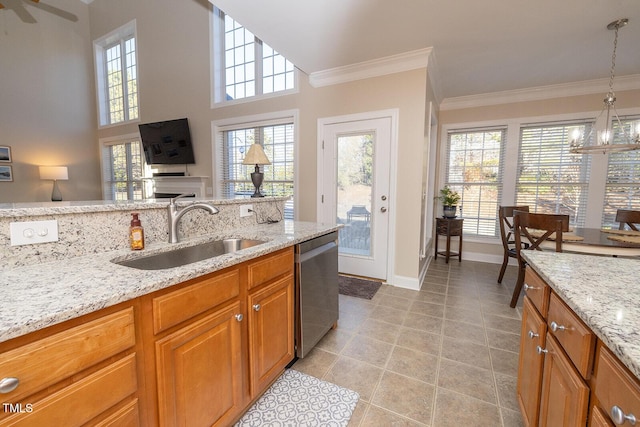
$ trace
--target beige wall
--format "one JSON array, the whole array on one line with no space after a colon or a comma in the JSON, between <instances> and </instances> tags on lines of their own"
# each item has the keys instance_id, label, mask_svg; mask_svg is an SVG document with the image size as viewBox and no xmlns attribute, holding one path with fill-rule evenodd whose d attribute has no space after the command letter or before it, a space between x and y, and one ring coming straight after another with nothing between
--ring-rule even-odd
<instances>
[{"instance_id":1,"label":"beige wall","mask_svg":"<svg viewBox=\"0 0 640 427\"><path fill-rule=\"evenodd\" d=\"M71 22L50 13L25 5L37 22L24 24L12 10L4 9L1 14L0 30L0 146L11 146L13 182L0 182L0 203L11 202L50 201L52 183L39 180L38 165L68 165L69 180L59 183L65 200L92 200L101 198L98 153L95 134L96 124L94 93L93 65L89 32L88 6L77 0L60 0L55 2L56 7L74 14L78 17L77 22Z\"/></svg>"}]
</instances>

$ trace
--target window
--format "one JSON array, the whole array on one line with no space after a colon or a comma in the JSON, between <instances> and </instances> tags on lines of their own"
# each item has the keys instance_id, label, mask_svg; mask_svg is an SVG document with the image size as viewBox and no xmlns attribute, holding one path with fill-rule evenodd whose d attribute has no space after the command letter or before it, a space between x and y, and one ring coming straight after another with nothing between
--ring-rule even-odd
<instances>
[{"instance_id":1,"label":"window","mask_svg":"<svg viewBox=\"0 0 640 427\"><path fill-rule=\"evenodd\" d=\"M247 197L254 193L254 187L252 183L250 174L254 171L255 166L242 164L245 154L253 143L260 143L272 165L259 166L264 174L264 180L261 189L262 193L268 196L294 196L294 123L279 123L267 125L227 129L222 132L221 144L217 149L221 173L219 180L219 197ZM285 204L285 218L294 219L293 199Z\"/></svg>"},{"instance_id":2,"label":"window","mask_svg":"<svg viewBox=\"0 0 640 427\"><path fill-rule=\"evenodd\" d=\"M572 226L584 226L589 183L590 155L573 154L569 153L569 140L576 131L580 131L583 135L588 135L593 124L589 121L582 122L523 125L520 130L520 150L516 183L516 205L530 205L530 212L558 214L568 214Z\"/></svg>"},{"instance_id":3,"label":"window","mask_svg":"<svg viewBox=\"0 0 640 427\"><path fill-rule=\"evenodd\" d=\"M465 219L464 224L464 234L496 237L500 234L497 214L502 188L502 161L504 154L505 128L495 128L493 129L478 129L449 132L448 141L445 184L461 194L461 200L458 207L460 216Z\"/></svg>"},{"instance_id":4,"label":"window","mask_svg":"<svg viewBox=\"0 0 640 427\"><path fill-rule=\"evenodd\" d=\"M214 76L214 88L216 88L214 99L216 103L253 97L261 95L276 93L295 89L295 69L293 64L228 15L214 7L213 26L212 34L215 60L221 65L215 67L217 71Z\"/></svg>"},{"instance_id":5,"label":"window","mask_svg":"<svg viewBox=\"0 0 640 427\"><path fill-rule=\"evenodd\" d=\"M99 122L101 126L109 125L139 119L138 104L137 65L136 52L135 21L132 22L118 29L106 36L94 42L94 49L96 60L96 80L98 89L99 109Z\"/></svg>"},{"instance_id":6,"label":"window","mask_svg":"<svg viewBox=\"0 0 640 427\"><path fill-rule=\"evenodd\" d=\"M603 227L618 228L619 224L615 221L616 211L620 209L640 210L640 150L624 152L613 152L609 154L608 160L607 177L602 222ZM621 118L621 123L627 135L634 137L640 133L640 116L631 118ZM624 133L621 129L619 124L615 122L613 144L624 138Z\"/></svg>"},{"instance_id":7,"label":"window","mask_svg":"<svg viewBox=\"0 0 640 427\"><path fill-rule=\"evenodd\" d=\"M126 200L142 200L144 197L143 184L143 176L145 176L145 164L139 139L136 135L135 137L123 138L102 143L103 185L104 198L107 200L113 200L117 201Z\"/></svg>"}]
</instances>

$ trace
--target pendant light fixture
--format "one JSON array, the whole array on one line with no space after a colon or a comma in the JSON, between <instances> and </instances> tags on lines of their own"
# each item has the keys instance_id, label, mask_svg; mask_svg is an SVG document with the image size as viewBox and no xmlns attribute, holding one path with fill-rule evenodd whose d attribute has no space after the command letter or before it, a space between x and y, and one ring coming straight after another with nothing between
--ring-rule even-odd
<instances>
[{"instance_id":1,"label":"pendant light fixture","mask_svg":"<svg viewBox=\"0 0 640 427\"><path fill-rule=\"evenodd\" d=\"M611 64L609 84L609 90L604 99L604 105L596 120L596 124L606 111L605 129L594 134L594 127L592 127L587 136L573 135L570 144L570 152L575 153L584 154L601 153L630 151L640 149L640 123L637 129L631 129L629 132L622 124L615 107L616 96L613 89L613 85L615 74L615 63L619 29L627 25L629 21L626 17L609 23L606 29L615 30L614 44ZM622 142L614 142L614 131L613 133L614 119L617 124L623 140Z\"/></svg>"}]
</instances>

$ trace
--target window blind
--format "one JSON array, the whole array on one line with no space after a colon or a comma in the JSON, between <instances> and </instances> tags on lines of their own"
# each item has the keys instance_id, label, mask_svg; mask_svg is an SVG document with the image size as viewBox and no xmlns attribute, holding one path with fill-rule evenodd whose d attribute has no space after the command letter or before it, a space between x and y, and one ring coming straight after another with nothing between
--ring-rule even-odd
<instances>
[{"instance_id":1,"label":"window blind","mask_svg":"<svg viewBox=\"0 0 640 427\"><path fill-rule=\"evenodd\" d=\"M590 120L577 122L524 125L520 130L520 151L518 161L518 170L516 186L516 204L530 206L530 211L540 213L566 214L570 215L570 223L574 226L583 226L585 218L589 177L589 164L591 155L571 154L569 150L569 142L572 135L576 130L587 136L593 124Z\"/></svg>"},{"instance_id":2,"label":"window blind","mask_svg":"<svg viewBox=\"0 0 640 427\"><path fill-rule=\"evenodd\" d=\"M446 177L445 184L461 194L461 200L458 207L458 215L465 219L464 224L464 234L495 237L499 236L499 227L497 215L498 203L501 198L502 184L503 162L506 138L506 127L459 130L449 132L447 148Z\"/></svg>"},{"instance_id":3,"label":"window blind","mask_svg":"<svg viewBox=\"0 0 640 427\"><path fill-rule=\"evenodd\" d=\"M607 179L605 189L605 197L603 206L602 227L618 228L619 224L614 220L618 209L640 210L640 150L624 152L613 152L609 154L608 163ZM621 118L622 128L619 123L614 123L613 130L613 143L624 143L624 134L634 137L640 132L640 116Z\"/></svg>"}]
</instances>

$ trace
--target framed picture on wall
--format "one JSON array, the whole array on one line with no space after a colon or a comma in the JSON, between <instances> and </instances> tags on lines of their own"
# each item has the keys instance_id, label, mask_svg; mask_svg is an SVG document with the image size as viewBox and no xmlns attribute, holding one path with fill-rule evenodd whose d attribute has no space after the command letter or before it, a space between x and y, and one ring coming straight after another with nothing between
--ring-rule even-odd
<instances>
[{"instance_id":1,"label":"framed picture on wall","mask_svg":"<svg viewBox=\"0 0 640 427\"><path fill-rule=\"evenodd\" d=\"M0 182L8 182L13 181L12 170L11 166L4 165L0 165Z\"/></svg>"},{"instance_id":2,"label":"framed picture on wall","mask_svg":"<svg viewBox=\"0 0 640 427\"><path fill-rule=\"evenodd\" d=\"M10 147L6 146L0 146L0 162L11 162L11 152Z\"/></svg>"}]
</instances>

